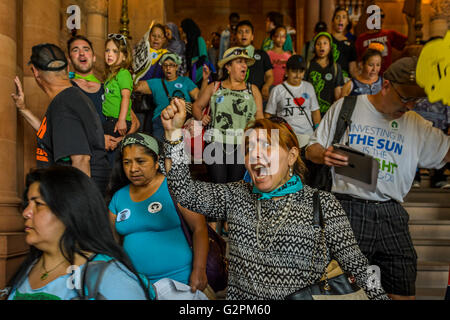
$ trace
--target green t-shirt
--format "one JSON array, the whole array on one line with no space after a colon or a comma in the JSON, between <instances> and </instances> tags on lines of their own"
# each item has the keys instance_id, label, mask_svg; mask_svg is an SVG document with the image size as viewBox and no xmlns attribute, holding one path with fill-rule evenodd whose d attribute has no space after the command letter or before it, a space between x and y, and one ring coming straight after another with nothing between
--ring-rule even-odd
<instances>
[{"instance_id":1,"label":"green t-shirt","mask_svg":"<svg viewBox=\"0 0 450 320\"><path fill-rule=\"evenodd\" d=\"M105 98L103 104L102 111L105 116L109 117L118 118L119 116L122 97L121 90L126 89L130 90L131 93L133 89L133 80L131 74L128 70L124 69L120 69L117 75L113 78L105 82L104 86L105 92ZM131 107L132 103L130 97L130 100L126 120L131 121Z\"/></svg>"}]
</instances>

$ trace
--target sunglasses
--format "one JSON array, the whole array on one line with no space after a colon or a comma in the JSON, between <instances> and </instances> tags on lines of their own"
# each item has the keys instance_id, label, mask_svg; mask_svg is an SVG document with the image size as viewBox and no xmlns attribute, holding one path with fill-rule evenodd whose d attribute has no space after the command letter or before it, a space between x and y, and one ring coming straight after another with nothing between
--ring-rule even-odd
<instances>
[{"instance_id":1,"label":"sunglasses","mask_svg":"<svg viewBox=\"0 0 450 320\"><path fill-rule=\"evenodd\" d=\"M412 102L415 104L421 99L423 98L421 97L405 97L401 95L395 87L393 83L391 83L391 85L396 93L399 97L402 103L405 104Z\"/></svg>"},{"instance_id":2,"label":"sunglasses","mask_svg":"<svg viewBox=\"0 0 450 320\"><path fill-rule=\"evenodd\" d=\"M114 39L119 41L123 40L125 45L127 45L126 38L124 35L120 34L110 33L112 34L108 34L108 39Z\"/></svg>"},{"instance_id":3,"label":"sunglasses","mask_svg":"<svg viewBox=\"0 0 450 320\"><path fill-rule=\"evenodd\" d=\"M225 58L229 57L233 55L239 56L240 55L248 55L248 51L245 49L235 49L224 57Z\"/></svg>"}]
</instances>

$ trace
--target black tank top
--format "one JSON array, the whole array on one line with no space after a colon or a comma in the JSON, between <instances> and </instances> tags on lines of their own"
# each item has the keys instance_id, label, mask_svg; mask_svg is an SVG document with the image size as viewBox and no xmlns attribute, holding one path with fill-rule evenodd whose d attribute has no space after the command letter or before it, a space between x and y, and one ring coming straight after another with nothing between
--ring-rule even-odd
<instances>
[{"instance_id":1,"label":"black tank top","mask_svg":"<svg viewBox=\"0 0 450 320\"><path fill-rule=\"evenodd\" d=\"M103 124L106 120L105 116L103 114L102 110L102 106L104 98L104 88L102 83L100 88L97 92L93 93L90 93L85 91L77 85L77 83L73 81L71 81L72 85L79 88L93 103L102 123Z\"/></svg>"}]
</instances>

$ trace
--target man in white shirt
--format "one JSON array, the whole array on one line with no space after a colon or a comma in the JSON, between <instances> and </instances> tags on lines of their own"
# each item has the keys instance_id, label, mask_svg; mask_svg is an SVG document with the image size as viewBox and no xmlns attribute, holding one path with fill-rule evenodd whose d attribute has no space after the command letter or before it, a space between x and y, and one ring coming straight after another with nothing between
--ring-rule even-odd
<instances>
[{"instance_id":1,"label":"man in white shirt","mask_svg":"<svg viewBox=\"0 0 450 320\"><path fill-rule=\"evenodd\" d=\"M347 213L360 247L371 263L380 267L382 286L392 299L415 299L415 281L417 273L417 256L409 232L408 224L409 216L400 204L411 187L417 166L425 168L439 168L450 161L450 138L414 112L410 112L419 98L425 96L424 91L416 84L415 77L417 58L409 57L395 61L384 74L382 89L378 94L358 96L349 129L340 142L374 157L379 163L379 172L376 190L371 192L347 182L342 181L332 170L333 184L332 191L340 201ZM348 166L348 158L335 152L331 144L343 99L339 99L328 111L312 138L306 151L307 158L313 162L330 166Z\"/></svg>"}]
</instances>

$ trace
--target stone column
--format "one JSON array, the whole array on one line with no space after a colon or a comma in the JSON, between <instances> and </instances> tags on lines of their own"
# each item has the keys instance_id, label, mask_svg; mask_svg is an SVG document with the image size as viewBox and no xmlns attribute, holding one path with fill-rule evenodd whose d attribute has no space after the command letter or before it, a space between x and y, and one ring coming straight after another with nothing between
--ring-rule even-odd
<instances>
[{"instance_id":1,"label":"stone column","mask_svg":"<svg viewBox=\"0 0 450 320\"><path fill-rule=\"evenodd\" d=\"M320 17L320 2L316 0L307 0L305 5L306 9L305 18L305 41L311 41L314 35L314 28L317 22L319 21Z\"/></svg>"},{"instance_id":2,"label":"stone column","mask_svg":"<svg viewBox=\"0 0 450 320\"><path fill-rule=\"evenodd\" d=\"M10 96L11 93L15 91L15 86L13 80L16 74L17 62L17 31L16 21L18 8L15 0L0 0L0 56L4 57L0 61L0 112L0 119L1 123L0 130L0 162L2 166L2 170L0 170L0 289L5 287L6 283L16 269L17 265L21 262L20 258L27 250L23 240L23 220L19 212L20 199L18 195L17 180L17 112Z\"/></svg>"},{"instance_id":3,"label":"stone column","mask_svg":"<svg viewBox=\"0 0 450 320\"><path fill-rule=\"evenodd\" d=\"M321 0L320 3L320 20L325 22L326 23L328 27L328 31L331 31L331 24L332 16L334 12L335 8L335 0Z\"/></svg>"},{"instance_id":4,"label":"stone column","mask_svg":"<svg viewBox=\"0 0 450 320\"><path fill-rule=\"evenodd\" d=\"M4 287L7 282L17 269L28 250L24 240L23 223L19 208L21 201L20 197L24 188L24 177L31 167L35 167L36 133L18 114L9 94L15 91L15 86L13 80L16 74L23 75L22 81L27 105L38 117L42 117L48 105L48 99L35 82L30 69L26 64L30 60L32 46L39 43L48 42L58 44L60 27L60 0L0 0L0 53L2 57L0 64L0 108L1 112L0 147L0 162L2 166L0 173L0 288ZM17 43L18 34L23 38L22 44ZM23 48L20 52L16 48ZM19 152L20 158L16 157Z\"/></svg>"},{"instance_id":5,"label":"stone column","mask_svg":"<svg viewBox=\"0 0 450 320\"><path fill-rule=\"evenodd\" d=\"M104 50L105 42L107 34L107 24L108 4L106 0L90 0L85 2L85 6L87 23L87 32L86 37L91 41L93 45L96 58L96 63L94 67L94 72L99 79L103 78L104 64Z\"/></svg>"}]
</instances>

